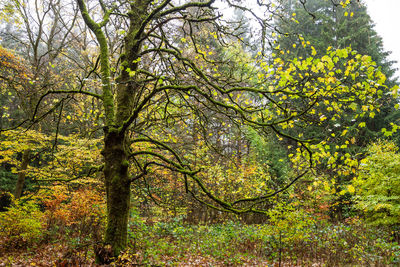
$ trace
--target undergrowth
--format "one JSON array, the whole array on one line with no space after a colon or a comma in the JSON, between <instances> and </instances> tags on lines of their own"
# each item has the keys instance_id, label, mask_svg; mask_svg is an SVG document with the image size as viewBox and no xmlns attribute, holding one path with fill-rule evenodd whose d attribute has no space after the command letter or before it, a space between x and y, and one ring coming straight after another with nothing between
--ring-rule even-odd
<instances>
[{"instance_id":1,"label":"undergrowth","mask_svg":"<svg viewBox=\"0 0 400 267\"><path fill-rule=\"evenodd\" d=\"M269 224L244 224L237 221L228 221L217 224L186 224L183 217L158 219L139 216L139 212L133 209L129 226L129 247L115 262L116 266L152 265L165 266L193 265L198 266L269 266L281 263L285 266L400 266L400 245L394 241L395 234L387 229L368 226L359 218L353 218L341 223L333 224L324 219L317 218L302 211L286 207L270 214ZM24 266L34 264L44 266L61 266L94 265L94 247L101 239L101 227L105 211L103 203L92 191L82 190L67 196L60 192L42 198L41 206L31 201L15 202L6 212L2 212L0 218L0 264Z\"/></svg>"},{"instance_id":2,"label":"undergrowth","mask_svg":"<svg viewBox=\"0 0 400 267\"><path fill-rule=\"evenodd\" d=\"M126 265L132 264L171 265L190 262L192 257L199 257L204 260L204 264L211 259L221 265L250 265L262 262L268 264L280 263L291 266L308 266L314 264L321 266L341 266L346 265L369 266L394 266L400 264L400 246L392 240L391 233L383 229L366 227L359 219L355 218L344 223L334 224L322 220L307 225L307 229L302 230L307 234L299 235L294 227L283 230L275 225L268 224L260 225L246 225L232 221L221 224L207 225L194 225L184 224L179 217L166 222L157 222L149 224L142 218L136 216L130 223L130 242L128 250L119 257L118 263Z\"/></svg>"}]
</instances>

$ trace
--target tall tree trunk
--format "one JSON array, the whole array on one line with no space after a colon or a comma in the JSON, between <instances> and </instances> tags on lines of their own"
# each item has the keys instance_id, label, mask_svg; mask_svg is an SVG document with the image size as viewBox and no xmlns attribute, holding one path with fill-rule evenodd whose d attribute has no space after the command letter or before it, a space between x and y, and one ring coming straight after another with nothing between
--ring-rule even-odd
<instances>
[{"instance_id":1,"label":"tall tree trunk","mask_svg":"<svg viewBox=\"0 0 400 267\"><path fill-rule=\"evenodd\" d=\"M77 0L78 5L84 20L86 24L96 36L100 49L100 57L102 88L102 97L105 114L105 132L103 156L105 164L104 169L105 183L107 199L107 223L104 242L106 246L97 249L96 254L98 262L103 263L111 262L111 258L119 255L121 251L125 249L127 244L127 232L129 216L130 202L130 187L131 181L128 175L129 159L128 151L125 147L127 143L127 130L130 125L125 123L129 120L133 109L134 97L139 85L135 83L135 77L131 77L131 72L135 72L138 67L141 45L142 24L147 15L147 10L152 0L139 0L131 2L131 10L128 14L130 19L129 31L125 37L124 54L121 55L121 66L123 67L117 80L116 96L111 87L111 78L108 45L106 36L102 30L102 28L107 22L111 13L111 10L106 11L102 23L97 23L90 17L84 0Z\"/></svg>"},{"instance_id":2,"label":"tall tree trunk","mask_svg":"<svg viewBox=\"0 0 400 267\"><path fill-rule=\"evenodd\" d=\"M30 159L30 149L27 149L23 151L23 153L20 167L17 181L15 189L14 197L17 199L21 197L23 192L23 188L25 184L26 172Z\"/></svg>"},{"instance_id":3,"label":"tall tree trunk","mask_svg":"<svg viewBox=\"0 0 400 267\"><path fill-rule=\"evenodd\" d=\"M131 181L128 175L129 159L129 151L125 147L128 142L127 129L121 128L130 117L133 109L134 97L138 89L138 85L134 81L135 77L131 77L129 72L125 69L123 69L117 79L116 95L113 100L115 105L114 122L119 128L112 126L106 130L104 148L103 154L105 162L105 167L104 172L107 197L107 223L105 237L105 244L111 245L112 255L115 256L119 255L122 250L126 248L127 242L127 233L130 205L130 187ZM138 67L138 57L141 45L134 37L141 26L142 18L146 13L150 0L141 0L132 5L132 9L130 13L130 25L128 33L125 38L124 53L121 57L122 67L128 68L132 71L136 71Z\"/></svg>"}]
</instances>

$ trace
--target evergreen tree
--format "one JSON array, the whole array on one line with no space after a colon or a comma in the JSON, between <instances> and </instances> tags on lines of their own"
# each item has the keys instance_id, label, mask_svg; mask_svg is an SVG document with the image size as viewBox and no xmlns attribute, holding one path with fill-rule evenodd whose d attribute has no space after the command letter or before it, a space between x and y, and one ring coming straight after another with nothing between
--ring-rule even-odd
<instances>
[{"instance_id":1,"label":"evergreen tree","mask_svg":"<svg viewBox=\"0 0 400 267\"><path fill-rule=\"evenodd\" d=\"M374 29L374 24L367 12L366 5L362 2L353 2L344 8L339 5L332 5L332 1L328 0L308 0L304 8L302 4L296 1L287 0L286 5L290 5L286 10L285 14L282 14L277 21L277 27L287 38L281 38L277 41L281 47L291 51L287 58L301 57L306 57L310 55L301 43L300 35L314 46L318 55L323 55L328 47L339 48L344 48L350 46L360 54L369 55L378 65L382 67L382 72L388 77L389 85L394 85L394 74L396 70L392 66L394 62L388 60L389 52L384 50L382 38L377 33ZM296 49L292 49L294 44L296 44Z\"/></svg>"}]
</instances>

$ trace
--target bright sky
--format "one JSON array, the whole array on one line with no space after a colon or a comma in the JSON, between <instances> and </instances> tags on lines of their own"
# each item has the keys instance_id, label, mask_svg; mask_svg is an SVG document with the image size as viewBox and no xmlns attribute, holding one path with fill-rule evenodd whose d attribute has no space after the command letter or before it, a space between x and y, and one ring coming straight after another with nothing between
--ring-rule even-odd
<instances>
[{"instance_id":1,"label":"bright sky","mask_svg":"<svg viewBox=\"0 0 400 267\"><path fill-rule=\"evenodd\" d=\"M393 51L389 59L397 61L394 67L398 68L397 72L397 76L400 77L400 0L364 0L367 4L368 8L368 12L372 19L376 23L375 29L379 36L383 37L384 47L386 51Z\"/></svg>"}]
</instances>

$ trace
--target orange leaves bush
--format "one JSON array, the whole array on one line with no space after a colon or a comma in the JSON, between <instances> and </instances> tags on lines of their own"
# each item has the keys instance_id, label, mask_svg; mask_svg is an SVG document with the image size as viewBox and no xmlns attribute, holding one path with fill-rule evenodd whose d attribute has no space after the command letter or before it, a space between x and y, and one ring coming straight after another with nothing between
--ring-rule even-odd
<instances>
[{"instance_id":1,"label":"orange leaves bush","mask_svg":"<svg viewBox=\"0 0 400 267\"><path fill-rule=\"evenodd\" d=\"M75 235L89 237L93 237L97 240L99 237L102 223L105 217L105 205L104 200L98 192L89 188L82 189L69 193L64 187L54 187L51 193L43 197L43 203L46 208L45 216L48 229L57 229L59 233L62 233L68 229Z\"/></svg>"}]
</instances>

